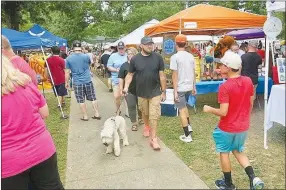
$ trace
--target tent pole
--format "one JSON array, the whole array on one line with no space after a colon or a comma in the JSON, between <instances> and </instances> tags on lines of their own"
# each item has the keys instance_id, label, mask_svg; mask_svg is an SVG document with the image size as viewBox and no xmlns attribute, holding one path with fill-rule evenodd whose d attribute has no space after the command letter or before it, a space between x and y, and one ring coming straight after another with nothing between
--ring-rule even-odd
<instances>
[{"instance_id":1,"label":"tent pole","mask_svg":"<svg viewBox=\"0 0 286 190\"><path fill-rule=\"evenodd\" d=\"M266 49L265 64L265 77L264 94L264 148L267 149L268 149L267 142L267 120L266 120L268 113L267 114L267 109L268 91L268 80L269 62L269 38L270 37L266 36L266 44L265 51ZM267 18L270 18L271 16L271 12L268 12L267 14Z\"/></svg>"},{"instance_id":2,"label":"tent pole","mask_svg":"<svg viewBox=\"0 0 286 190\"><path fill-rule=\"evenodd\" d=\"M61 103L58 96L55 86L52 75L51 74L49 66L47 60L46 60L44 51L42 45L41 48L45 62L47 66L48 74L49 72L50 77L53 87L54 90L58 101L58 105L60 106L60 109L62 116L63 119L67 119L67 115L66 117L63 112Z\"/></svg>"}]
</instances>

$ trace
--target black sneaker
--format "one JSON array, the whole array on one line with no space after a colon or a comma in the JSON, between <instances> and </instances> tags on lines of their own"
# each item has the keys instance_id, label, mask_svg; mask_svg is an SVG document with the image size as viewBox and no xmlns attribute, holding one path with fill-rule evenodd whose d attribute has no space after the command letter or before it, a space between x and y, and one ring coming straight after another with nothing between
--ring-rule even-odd
<instances>
[{"instance_id":1,"label":"black sneaker","mask_svg":"<svg viewBox=\"0 0 286 190\"><path fill-rule=\"evenodd\" d=\"M225 183L225 180L223 179L219 179L221 180L217 180L216 179L215 184L217 188L217 189L224 190L236 190L236 187L232 184L229 186L228 187Z\"/></svg>"},{"instance_id":2,"label":"black sneaker","mask_svg":"<svg viewBox=\"0 0 286 190\"><path fill-rule=\"evenodd\" d=\"M109 89L109 92L113 92L113 89Z\"/></svg>"}]
</instances>

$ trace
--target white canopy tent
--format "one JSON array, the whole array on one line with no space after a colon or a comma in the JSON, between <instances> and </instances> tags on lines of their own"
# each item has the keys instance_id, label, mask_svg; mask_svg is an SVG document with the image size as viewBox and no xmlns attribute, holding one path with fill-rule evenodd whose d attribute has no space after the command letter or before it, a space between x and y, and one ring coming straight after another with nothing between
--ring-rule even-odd
<instances>
[{"instance_id":1,"label":"white canopy tent","mask_svg":"<svg viewBox=\"0 0 286 190\"><path fill-rule=\"evenodd\" d=\"M124 45L139 44L140 44L141 40L144 36L144 32L146 28L150 27L158 23L159 23L159 21L155 19L152 19L130 33L116 41L110 44L112 46L117 46L118 42L122 41L126 44ZM153 38L154 43L159 43L161 40L161 38L156 37L158 38Z\"/></svg>"},{"instance_id":2,"label":"white canopy tent","mask_svg":"<svg viewBox=\"0 0 286 190\"><path fill-rule=\"evenodd\" d=\"M144 36L144 32L146 28L150 27L158 23L159 23L159 21L155 19L153 19L148 22L147 22L135 30L125 36L114 42L108 45L115 46L117 46L118 42L122 41L127 45L135 44L138 45L140 44L141 40ZM212 36L204 35L188 35L187 38L188 41L206 41L213 40ZM162 44L163 42L163 37L155 37L153 38L152 38L154 43L157 44ZM214 37L214 41L216 44L219 40L219 38L218 37Z\"/></svg>"},{"instance_id":3,"label":"white canopy tent","mask_svg":"<svg viewBox=\"0 0 286 190\"><path fill-rule=\"evenodd\" d=\"M272 44L272 40L270 43L269 37L266 36L266 44L265 51L266 49L265 62L265 82L264 99L265 103L264 110L264 148L266 149L268 148L267 143L267 120L266 120L268 113L267 113L268 87L268 80L269 62L269 48L270 44ZM274 12L285 12L285 2L266 1L267 15L267 17L270 18L273 11ZM273 47L272 45L270 46Z\"/></svg>"}]
</instances>

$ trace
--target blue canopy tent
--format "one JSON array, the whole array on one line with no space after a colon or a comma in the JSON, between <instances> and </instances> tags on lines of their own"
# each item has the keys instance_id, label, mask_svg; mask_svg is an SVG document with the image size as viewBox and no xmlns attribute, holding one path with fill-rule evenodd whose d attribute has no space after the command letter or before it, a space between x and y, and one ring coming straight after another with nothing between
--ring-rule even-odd
<instances>
[{"instance_id":1,"label":"blue canopy tent","mask_svg":"<svg viewBox=\"0 0 286 190\"><path fill-rule=\"evenodd\" d=\"M68 117L64 115L60 101L58 97L57 91L56 91L54 83L49 66L47 60L46 60L44 51L43 47L51 47L57 45L55 40L48 39L35 36L31 36L31 35L25 32L21 32L10 29L5 28L1 28L2 35L3 35L8 38L9 41L13 49L38 49L40 48L44 56L44 59L46 63L47 67L53 86L60 108L63 120L67 118Z\"/></svg>"},{"instance_id":2,"label":"blue canopy tent","mask_svg":"<svg viewBox=\"0 0 286 190\"><path fill-rule=\"evenodd\" d=\"M43 47L51 47L55 45L55 44L53 41L45 39L42 39L38 37L31 36L25 33L10 29L5 28L1 28L2 35L6 36L10 42L11 45L13 49L35 49Z\"/></svg>"},{"instance_id":3,"label":"blue canopy tent","mask_svg":"<svg viewBox=\"0 0 286 190\"><path fill-rule=\"evenodd\" d=\"M32 36L36 36L39 37L43 39L47 39L50 40L55 41L56 45L60 47L65 46L66 48L67 44L67 40L59 37L53 34L39 25L38 24L34 24L34 26L24 33L30 34L28 35Z\"/></svg>"}]
</instances>

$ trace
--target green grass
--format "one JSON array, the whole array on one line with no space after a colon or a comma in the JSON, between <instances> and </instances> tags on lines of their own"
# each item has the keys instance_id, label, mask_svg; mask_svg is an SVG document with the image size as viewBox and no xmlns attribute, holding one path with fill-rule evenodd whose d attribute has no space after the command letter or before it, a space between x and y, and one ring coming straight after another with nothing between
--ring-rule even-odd
<instances>
[{"instance_id":1,"label":"green grass","mask_svg":"<svg viewBox=\"0 0 286 190\"><path fill-rule=\"evenodd\" d=\"M58 167L61 180L64 185L65 181L65 175L66 167L67 153L68 133L69 123L69 119L63 120L65 119L61 119L61 113L59 108L57 108L58 103L56 98L53 93L46 93L46 98L49 109L49 114L50 114L47 120L46 119L46 124L53 138L57 151ZM64 114L69 116L70 108L70 99L65 98L65 102L66 100L66 105L63 109Z\"/></svg>"},{"instance_id":2,"label":"green grass","mask_svg":"<svg viewBox=\"0 0 286 190\"><path fill-rule=\"evenodd\" d=\"M179 135L183 134L183 131L180 126L180 122L178 117L161 117L159 122L158 133L161 140L190 168L212 189L215 189L214 181L222 176L219 162L218 155L215 151L215 146L212 135L214 129L218 122L219 118L213 115L204 113L202 111L202 107L206 104L211 106L218 107L216 94L208 94L206 95L201 95L197 97L197 112L196 114L192 108L189 109L190 113L190 121L194 130L193 136L194 142L187 144L179 140ZM245 151L255 171L256 175L260 177L265 183L265 189L285 189L285 127L277 126L273 127L268 133L268 141L269 149L265 150L263 147L263 110L254 109L253 115L247 141L245 147L246 147ZM237 188L242 189L249 189L249 181L244 171L237 162L232 154L231 157L233 181ZM99 77L103 81L106 85L106 79Z\"/></svg>"}]
</instances>

